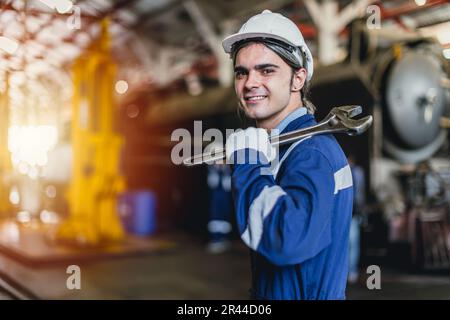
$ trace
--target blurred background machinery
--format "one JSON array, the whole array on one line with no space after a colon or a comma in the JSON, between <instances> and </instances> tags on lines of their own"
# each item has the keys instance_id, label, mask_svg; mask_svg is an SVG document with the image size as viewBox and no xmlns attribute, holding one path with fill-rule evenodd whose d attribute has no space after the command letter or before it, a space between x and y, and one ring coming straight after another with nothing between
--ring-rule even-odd
<instances>
[{"instance_id":1,"label":"blurred background machinery","mask_svg":"<svg viewBox=\"0 0 450 320\"><path fill-rule=\"evenodd\" d=\"M404 185L404 180L414 176L418 167L424 162L428 163L429 174L440 177L440 188L444 188L444 193L440 192L439 217L442 226L447 225L449 199L445 192L448 188L447 178L450 167L448 152L448 129L441 123L446 116L450 104L446 82L448 78L448 63L443 56L440 44L429 38L408 36L404 38L397 36L393 38L377 32L373 33L360 21L354 21L351 27L351 40L349 44L349 56L343 62L325 67L320 70L312 91L313 99L320 106L335 104L345 104L356 99L363 105L368 107L367 113L374 113L376 123L370 135L353 140L338 137L347 153L355 156L364 168L369 182L367 192L372 200L371 204L367 209L366 223L364 224L366 253L385 254L390 245L400 242L406 246L406 252L412 253L405 259L410 262L417 243L427 241L421 237L413 227L408 229L406 225L410 213L419 210L417 202L411 202L407 195L412 193L410 188L416 188L417 181ZM399 216L403 216L403 227L409 230L403 239L396 238L396 231ZM439 235L441 245L447 246L448 233L443 228ZM423 201L420 209L421 215L426 215L427 210L436 210L428 205L428 201ZM444 255L441 267L448 268L448 255ZM414 263L422 265L417 259L419 253L415 252ZM423 248L433 245L421 243ZM419 194L414 194L413 199L419 199ZM399 257L397 251L393 256Z\"/></svg>"}]
</instances>

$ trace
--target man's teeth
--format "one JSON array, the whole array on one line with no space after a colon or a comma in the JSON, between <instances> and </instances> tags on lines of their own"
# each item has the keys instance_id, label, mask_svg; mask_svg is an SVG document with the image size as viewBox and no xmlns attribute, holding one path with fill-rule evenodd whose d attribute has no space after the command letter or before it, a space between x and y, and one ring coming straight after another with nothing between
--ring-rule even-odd
<instances>
[{"instance_id":1,"label":"man's teeth","mask_svg":"<svg viewBox=\"0 0 450 320\"><path fill-rule=\"evenodd\" d=\"M253 96L255 97L251 97L247 98L248 101L252 101L261 100L265 98L267 96Z\"/></svg>"}]
</instances>

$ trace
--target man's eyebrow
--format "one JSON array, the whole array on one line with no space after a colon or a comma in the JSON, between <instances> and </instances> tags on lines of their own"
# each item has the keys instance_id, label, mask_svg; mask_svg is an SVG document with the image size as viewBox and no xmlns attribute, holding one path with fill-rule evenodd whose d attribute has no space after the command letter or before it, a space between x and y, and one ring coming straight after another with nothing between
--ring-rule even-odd
<instances>
[{"instance_id":1,"label":"man's eyebrow","mask_svg":"<svg viewBox=\"0 0 450 320\"><path fill-rule=\"evenodd\" d=\"M257 70L260 70L268 68L279 68L279 66L277 65L272 64L268 63L264 64L260 64L255 66L256 71Z\"/></svg>"},{"instance_id":2,"label":"man's eyebrow","mask_svg":"<svg viewBox=\"0 0 450 320\"><path fill-rule=\"evenodd\" d=\"M260 64L255 66L254 69L259 71L267 68L279 68L279 66L274 64L266 63L264 64ZM234 70L234 72L248 72L248 69L242 66L236 66Z\"/></svg>"},{"instance_id":3,"label":"man's eyebrow","mask_svg":"<svg viewBox=\"0 0 450 320\"><path fill-rule=\"evenodd\" d=\"M248 72L248 69L242 66L236 66L234 69L235 74L237 72Z\"/></svg>"}]
</instances>

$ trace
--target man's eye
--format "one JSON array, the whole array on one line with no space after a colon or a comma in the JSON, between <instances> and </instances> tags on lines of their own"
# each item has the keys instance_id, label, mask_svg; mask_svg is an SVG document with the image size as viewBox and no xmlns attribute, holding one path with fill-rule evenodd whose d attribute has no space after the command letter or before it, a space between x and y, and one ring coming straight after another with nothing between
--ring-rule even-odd
<instances>
[{"instance_id":1,"label":"man's eye","mask_svg":"<svg viewBox=\"0 0 450 320\"><path fill-rule=\"evenodd\" d=\"M235 77L238 79L243 78L241 77L245 76L245 72L241 71L236 71L235 73Z\"/></svg>"},{"instance_id":2,"label":"man's eye","mask_svg":"<svg viewBox=\"0 0 450 320\"><path fill-rule=\"evenodd\" d=\"M262 72L264 75L270 74L274 72L274 70L272 69L263 69Z\"/></svg>"}]
</instances>

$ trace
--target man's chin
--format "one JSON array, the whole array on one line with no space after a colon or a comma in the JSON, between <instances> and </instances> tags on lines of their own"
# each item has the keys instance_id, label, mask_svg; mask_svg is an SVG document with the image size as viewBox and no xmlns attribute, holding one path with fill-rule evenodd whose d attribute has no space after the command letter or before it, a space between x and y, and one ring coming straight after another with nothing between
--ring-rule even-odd
<instances>
[{"instance_id":1,"label":"man's chin","mask_svg":"<svg viewBox=\"0 0 450 320\"><path fill-rule=\"evenodd\" d=\"M256 122L256 124L260 124L263 123L271 117L269 116L257 115L253 114L249 115L247 113L247 118L252 120Z\"/></svg>"},{"instance_id":2,"label":"man's chin","mask_svg":"<svg viewBox=\"0 0 450 320\"><path fill-rule=\"evenodd\" d=\"M251 112L246 112L246 117L248 118L256 121L261 120L264 118L259 115Z\"/></svg>"},{"instance_id":3,"label":"man's chin","mask_svg":"<svg viewBox=\"0 0 450 320\"><path fill-rule=\"evenodd\" d=\"M248 105L244 110L247 117L254 120L263 120L269 117L267 114L267 112L264 112L264 106L252 106L248 107Z\"/></svg>"}]
</instances>

